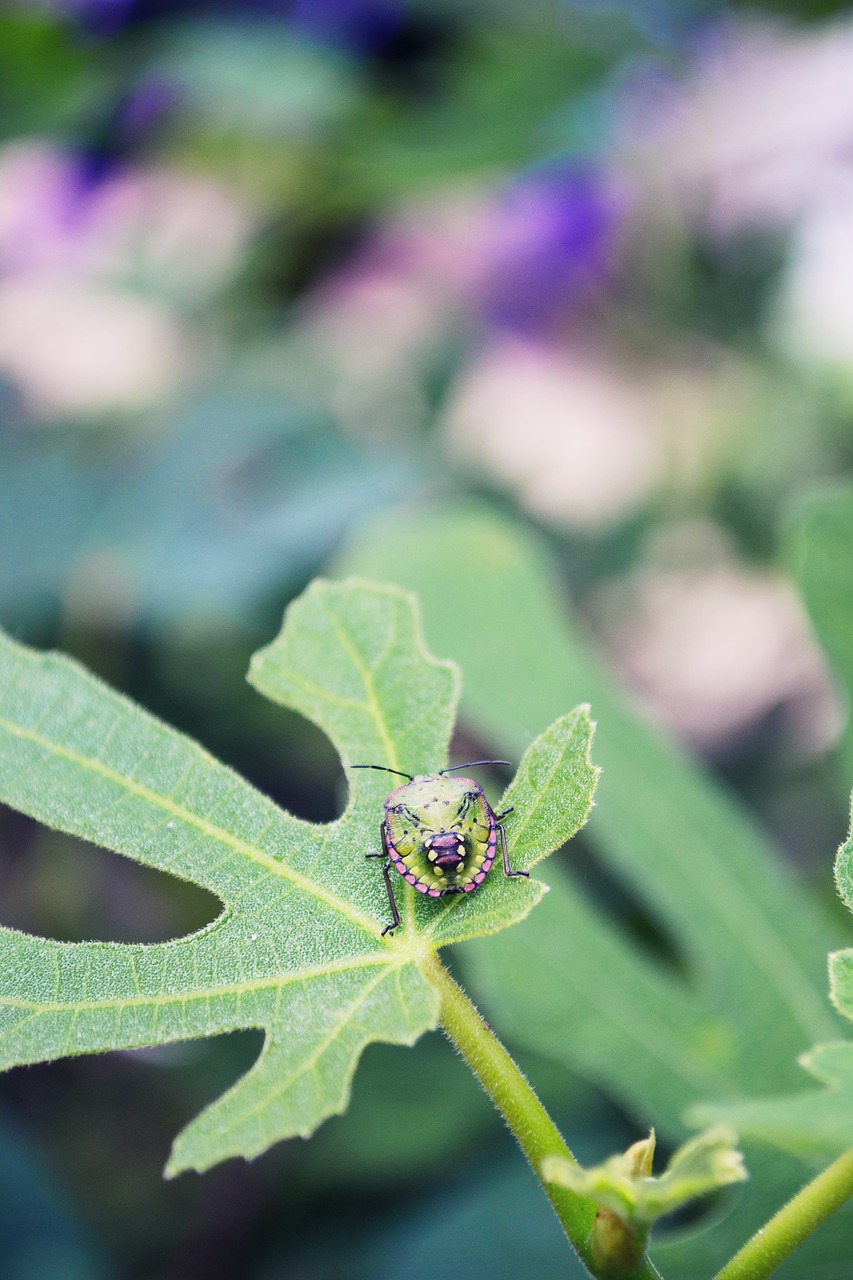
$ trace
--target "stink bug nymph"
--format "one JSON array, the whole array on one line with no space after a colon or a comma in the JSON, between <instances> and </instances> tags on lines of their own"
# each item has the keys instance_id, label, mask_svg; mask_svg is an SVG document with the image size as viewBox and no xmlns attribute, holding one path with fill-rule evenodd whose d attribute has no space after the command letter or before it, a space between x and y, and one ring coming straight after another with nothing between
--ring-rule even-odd
<instances>
[{"instance_id":1,"label":"stink bug nymph","mask_svg":"<svg viewBox=\"0 0 853 1280\"><path fill-rule=\"evenodd\" d=\"M493 863L499 836L501 841L504 874L509 878L529 876L525 871L513 871L509 864L503 820L512 809L495 815L478 782L466 777L449 778L445 775L459 769L491 764L508 764L504 761L475 761L431 774L414 776L378 765L357 765L353 768L370 768L398 774L409 780L390 793L384 804L384 818L380 825L380 851L365 856L386 858L382 871L393 919L382 931L382 936L399 927L400 919L389 871L391 864L420 893L437 898L452 894L472 892L482 884Z\"/></svg>"}]
</instances>

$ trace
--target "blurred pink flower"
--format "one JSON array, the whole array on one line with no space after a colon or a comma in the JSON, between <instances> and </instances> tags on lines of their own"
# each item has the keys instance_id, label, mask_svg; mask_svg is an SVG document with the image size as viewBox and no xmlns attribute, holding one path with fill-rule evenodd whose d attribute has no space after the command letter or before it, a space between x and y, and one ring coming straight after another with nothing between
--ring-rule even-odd
<instances>
[{"instance_id":1,"label":"blurred pink flower","mask_svg":"<svg viewBox=\"0 0 853 1280\"><path fill-rule=\"evenodd\" d=\"M72 155L43 141L13 143L0 150L0 369L19 389L23 402L34 416L49 417L134 410L159 400L182 380L191 345L187 321L180 313L206 299L236 269L254 225L243 203L217 181L162 169L123 169L92 183Z\"/></svg>"},{"instance_id":2,"label":"blurred pink flower","mask_svg":"<svg viewBox=\"0 0 853 1280\"><path fill-rule=\"evenodd\" d=\"M115 170L100 181L88 182L81 166L72 155L43 141L13 143L0 150L0 275L35 272L140 281L170 294L206 295L221 284L236 267L253 231L253 220L246 206L231 190L214 180L160 168Z\"/></svg>"},{"instance_id":3,"label":"blurred pink flower","mask_svg":"<svg viewBox=\"0 0 853 1280\"><path fill-rule=\"evenodd\" d=\"M508 190L483 187L441 192L393 210L348 265L317 286L302 307L301 337L328 371L326 386L342 419L374 434L388 434L403 415L411 426L423 419L425 408L417 383L428 351L455 328L481 331L484 324L523 330L549 329L567 308L583 300L601 283L619 206L615 191L585 173L534 175Z\"/></svg>"},{"instance_id":4,"label":"blurred pink flower","mask_svg":"<svg viewBox=\"0 0 853 1280\"><path fill-rule=\"evenodd\" d=\"M488 206L488 196L478 190L438 194L389 213L370 239L346 265L317 285L301 304L295 341L305 354L303 376L314 379L314 390L327 399L342 424L361 435L388 438L416 429L427 413L421 378L429 350L446 335L463 309L466 293L472 288L478 266L484 211Z\"/></svg>"},{"instance_id":5,"label":"blurred pink flower","mask_svg":"<svg viewBox=\"0 0 853 1280\"><path fill-rule=\"evenodd\" d=\"M825 661L794 591L777 573L739 566L730 559L713 530L701 525L669 529L669 563L648 563L628 579L601 589L593 608L607 649L647 710L700 750L715 752L766 714L785 708L784 735L797 750L823 750L837 737L842 719Z\"/></svg>"},{"instance_id":6,"label":"blurred pink flower","mask_svg":"<svg viewBox=\"0 0 853 1280\"><path fill-rule=\"evenodd\" d=\"M350 263L319 284L302 305L302 319L306 332L338 367L352 376L370 379L396 370L411 359L419 347L433 339L457 303L466 279L459 269L463 262L470 271L467 249L479 220L467 201L427 203L420 216L408 208L391 215Z\"/></svg>"},{"instance_id":7,"label":"blurred pink flower","mask_svg":"<svg viewBox=\"0 0 853 1280\"><path fill-rule=\"evenodd\" d=\"M788 224L816 199L840 169L849 172L853 166L853 24L848 20L822 26L789 27L755 19L748 22L731 21L711 32L681 82L649 77L637 82L623 104L623 131L618 158L644 180L650 205L678 210L691 221L722 233L744 228Z\"/></svg>"},{"instance_id":8,"label":"blurred pink flower","mask_svg":"<svg viewBox=\"0 0 853 1280\"><path fill-rule=\"evenodd\" d=\"M70 155L46 143L30 141L8 144L0 150L0 274L32 270L66 270L77 265L80 254L81 233L86 221L85 204L80 174Z\"/></svg>"}]
</instances>

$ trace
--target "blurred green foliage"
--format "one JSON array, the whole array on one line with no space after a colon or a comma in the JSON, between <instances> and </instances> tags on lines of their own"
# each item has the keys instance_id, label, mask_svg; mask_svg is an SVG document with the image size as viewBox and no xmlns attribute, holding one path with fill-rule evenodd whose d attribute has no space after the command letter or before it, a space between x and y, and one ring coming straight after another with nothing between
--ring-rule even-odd
<instances>
[{"instance_id":1,"label":"blurred green foliage","mask_svg":"<svg viewBox=\"0 0 853 1280\"><path fill-rule=\"evenodd\" d=\"M765 134L809 199L782 218L763 205L738 221L738 200L776 189L751 125L786 116L772 92L776 32L790 36L785 84L825 32L843 59L849 5L802 0L753 4L443 2L237 5L169 0L8 3L0 13L0 618L19 639L65 649L207 747L301 817L326 821L344 808L344 780L330 743L303 720L270 709L242 683L249 652L275 633L282 609L356 528L384 516L374 569L413 582L432 555L433 594L491 571L495 595L471 632L437 596L429 607L448 644L464 646L469 708L455 743L460 759L511 747L576 700L592 700L608 758L597 824L567 875L511 944L527 965L551 936L557 895L667 1025L702 1024L685 1051L702 1079L672 1091L652 1066L630 1073L594 1001L556 1054L517 1010L519 1056L587 1164L628 1143L641 1112L677 1140L681 1104L745 1075L749 1046L778 1089L804 1085L794 1057L833 1026L821 970L826 948L850 937L847 916L833 901L829 865L844 832L851 773L845 708L807 720L817 686L781 675L712 738L696 738L656 684L623 657L647 650L650 623L637 605L674 580L659 629L690 586L732 567L753 582L775 577L784 557L849 701L848 570L841 507L802 496L809 483L849 481L852 459L850 362L778 336L804 259L799 240L821 193L827 143L808 121L820 93L797 89L803 133ZM563 1274L562 1243L507 1137L444 1044L369 1050L349 1115L260 1159L163 1186L158 1180L172 1134L252 1063L259 1038L246 1032L149 1054L123 1054L12 1073L2 1084L17 1136L4 1144L1 1270L21 1280L50 1275L47 1254L59 1240L67 1274L177 1280L349 1280L430 1275L510 1277L535 1256L538 1275ZM210 896L23 824L0 813L0 922L61 938L160 941L189 931L216 913ZM501 387L472 443L459 408L490 353L521 347L573 388L586 360L621 399L595 399L593 417L638 410L631 429L574 452ZM788 855L799 864L772 881L761 911L792 923L790 969L804 973L802 1033L768 978L690 905L720 849L736 864L739 904L761 895L749 866ZM549 641L531 645L523 609L507 606L488 549L454 544L443 503L475 495L514 530L533 528L548 547L550 596L573 596L573 633L552 618ZM650 102L692 122L689 171L708 179L695 190L663 190L634 138ZM751 1187L706 1210L731 1242L788 1190L803 1166L750 1146ZM730 93L738 129L723 125L695 87L727 40L757 50L755 98ZM653 440L653 476L631 499L579 520L569 479L645 473L635 439ZM723 775L733 803L629 712L617 684L634 679L631 693ZM150 362L130 367L112 310L92 319L93 298L143 306ZM498 1017L514 990L488 949L463 961ZM712 1231L665 1247L683 1276L706 1273L721 1247ZM833 1280L849 1226L843 1220L814 1242L814 1276ZM532 647L532 678L495 693L490 672ZM711 648L734 630L746 664L753 635L722 603ZM123 397L79 376L93 348ZM766 670L801 670L803 643L790 637ZM686 631L662 665L682 679L695 634ZM682 181L686 170L664 131L650 149ZM566 441L585 405L570 397L557 406ZM25 292L37 361L19 351ZM766 994L737 1045L752 982ZM791 876L815 892L793 919ZM731 697L703 667L712 711ZM420 1100L413 1110L398 1097L402 1073ZM713 170L732 138L748 148ZM502 462L514 426L525 447ZM27 1223L45 1223L38 1251ZM820 280L808 305L827 305ZM822 320L837 335L845 315Z\"/></svg>"}]
</instances>

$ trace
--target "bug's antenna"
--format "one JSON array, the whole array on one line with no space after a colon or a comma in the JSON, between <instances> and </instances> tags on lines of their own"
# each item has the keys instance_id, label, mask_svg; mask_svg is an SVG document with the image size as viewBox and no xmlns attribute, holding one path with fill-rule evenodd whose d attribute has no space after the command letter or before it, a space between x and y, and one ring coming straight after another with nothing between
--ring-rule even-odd
<instances>
[{"instance_id":1,"label":"bug's antenna","mask_svg":"<svg viewBox=\"0 0 853 1280\"><path fill-rule=\"evenodd\" d=\"M372 769L387 772L408 778L409 781L413 781L413 775L397 770L382 766L370 764L357 764L349 767L356 769Z\"/></svg>"},{"instance_id":2,"label":"bug's antenna","mask_svg":"<svg viewBox=\"0 0 853 1280\"><path fill-rule=\"evenodd\" d=\"M480 761L469 762L455 766L449 767L440 771L440 775L461 769L466 768L484 765L503 765L510 766L511 762L503 760L478 760Z\"/></svg>"}]
</instances>

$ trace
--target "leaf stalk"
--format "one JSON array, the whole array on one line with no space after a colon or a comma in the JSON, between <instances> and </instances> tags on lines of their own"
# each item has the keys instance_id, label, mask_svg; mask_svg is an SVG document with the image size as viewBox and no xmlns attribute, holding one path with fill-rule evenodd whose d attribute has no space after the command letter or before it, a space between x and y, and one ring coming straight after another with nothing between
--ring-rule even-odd
<instances>
[{"instance_id":1,"label":"leaf stalk","mask_svg":"<svg viewBox=\"0 0 853 1280\"><path fill-rule=\"evenodd\" d=\"M845 1152L799 1192L772 1217L715 1276L713 1280L764 1280L824 1221L853 1194L853 1149Z\"/></svg>"},{"instance_id":2,"label":"leaf stalk","mask_svg":"<svg viewBox=\"0 0 853 1280\"><path fill-rule=\"evenodd\" d=\"M542 1180L542 1163L548 1156L560 1156L574 1163L574 1156L522 1072L467 996L443 966L436 953L431 952L420 960L420 969L441 995L440 1021L444 1032L462 1056L505 1120L546 1194L569 1241L592 1276L598 1276L590 1248L590 1238L597 1210L593 1202L564 1187ZM659 1273L645 1257L629 1280L659 1280Z\"/></svg>"}]
</instances>

